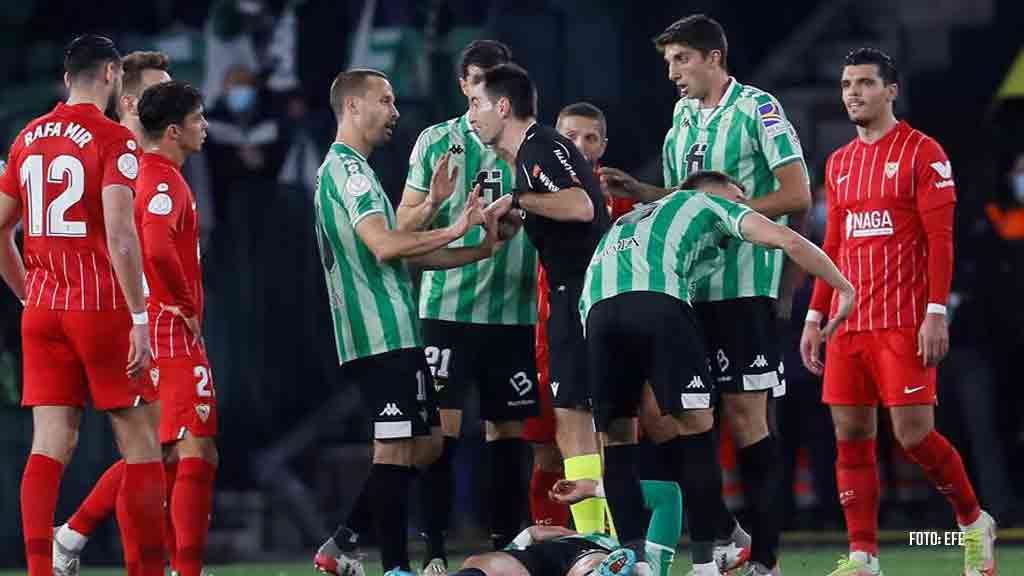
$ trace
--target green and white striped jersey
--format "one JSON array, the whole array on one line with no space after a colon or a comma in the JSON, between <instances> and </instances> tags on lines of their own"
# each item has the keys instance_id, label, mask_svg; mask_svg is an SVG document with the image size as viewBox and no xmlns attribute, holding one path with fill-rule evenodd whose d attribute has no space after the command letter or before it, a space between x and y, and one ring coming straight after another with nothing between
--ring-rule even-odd
<instances>
[{"instance_id":1,"label":"green and white striped jersey","mask_svg":"<svg viewBox=\"0 0 1024 576\"><path fill-rule=\"evenodd\" d=\"M743 184L749 198L760 197L775 191L779 184L772 171L788 162L803 161L802 150L796 133L779 103L772 95L757 88L743 85L731 78L729 87L717 108L701 110L699 99L682 99L676 104L671 128L666 135L663 150L664 185L668 188L679 186L689 174L699 170L714 170L728 174ZM693 298L696 302L716 301L755 296L777 297L781 279L784 254L780 251L737 241L730 241L721 267L700 281L694 289ZM786 225L787 217L775 221Z\"/></svg>"},{"instance_id":2,"label":"green and white striped jersey","mask_svg":"<svg viewBox=\"0 0 1024 576\"><path fill-rule=\"evenodd\" d=\"M394 350L421 346L419 327L411 291L411 277L403 260L397 258L380 264L356 232L356 227L365 217L376 214L383 215L389 228L395 228L397 224L395 212L378 179L366 160L354 149L341 142L334 142L319 170L314 201L317 239L325 274L339 359L341 363Z\"/></svg>"},{"instance_id":3,"label":"green and white striped jersey","mask_svg":"<svg viewBox=\"0 0 1024 576\"><path fill-rule=\"evenodd\" d=\"M663 293L691 303L693 285L698 284L721 265L728 252L721 247L726 238L742 241L739 222L752 209L715 196L688 190L678 190L653 203L639 205L616 221L597 247L588 267L579 306L584 327L590 310L598 302L626 292L647 291Z\"/></svg>"},{"instance_id":4,"label":"green and white striped jersey","mask_svg":"<svg viewBox=\"0 0 1024 576\"><path fill-rule=\"evenodd\" d=\"M528 325L536 322L536 295L537 253L521 231L511 239L492 257L454 269L424 271L420 285L419 314L421 318L480 324ZM430 227L445 227L458 218L475 184L480 183L482 200L488 203L512 191L514 184L514 172L477 138L465 115L427 128L420 135L412 151L406 186L428 193L435 167L444 153L450 153L449 170L458 170L455 192L442 204ZM477 245L482 241L485 233L481 227L474 227L468 234L448 245L452 247Z\"/></svg>"}]
</instances>

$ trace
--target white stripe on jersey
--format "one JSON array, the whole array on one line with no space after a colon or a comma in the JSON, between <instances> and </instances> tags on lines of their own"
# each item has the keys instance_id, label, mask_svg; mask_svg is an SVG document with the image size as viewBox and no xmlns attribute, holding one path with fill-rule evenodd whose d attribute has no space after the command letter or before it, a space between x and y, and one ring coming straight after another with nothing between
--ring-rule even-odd
<instances>
[{"instance_id":1,"label":"white stripe on jersey","mask_svg":"<svg viewBox=\"0 0 1024 576\"><path fill-rule=\"evenodd\" d=\"M867 198L871 199L872 191L873 177L874 173L874 169L876 165L877 155L878 149L876 147L873 153L872 161L869 166L870 166L869 173L869 179L867 189Z\"/></svg>"},{"instance_id":2,"label":"white stripe on jersey","mask_svg":"<svg viewBox=\"0 0 1024 576\"><path fill-rule=\"evenodd\" d=\"M861 158L859 167L858 172L858 177L856 191L856 200L859 201L860 199L860 191L863 186L863 173L864 163L866 156L867 148L864 146L860 146L861 150Z\"/></svg>"},{"instance_id":3,"label":"white stripe on jersey","mask_svg":"<svg viewBox=\"0 0 1024 576\"><path fill-rule=\"evenodd\" d=\"M910 251L912 260L911 263L911 284L913 287L913 282L918 274L917 272L916 261L917 243L916 241L912 245ZM912 301L913 325L916 326L918 321L916 315L917 308L916 305L916 291L912 287L910 291Z\"/></svg>"},{"instance_id":4,"label":"white stripe on jersey","mask_svg":"<svg viewBox=\"0 0 1024 576\"><path fill-rule=\"evenodd\" d=\"M53 273L55 285L53 291L51 299L50 310L53 310L55 306L56 297L59 285L52 258L52 252L48 252L48 259L50 270Z\"/></svg>"},{"instance_id":5,"label":"white stripe on jersey","mask_svg":"<svg viewBox=\"0 0 1024 576\"><path fill-rule=\"evenodd\" d=\"M26 302L31 301L31 296L33 292L33 288L38 272L38 267L33 266L32 274L28 278L28 283L26 289ZM32 255L25 255L25 261L31 264L32 262Z\"/></svg>"},{"instance_id":6,"label":"white stripe on jersey","mask_svg":"<svg viewBox=\"0 0 1024 576\"><path fill-rule=\"evenodd\" d=\"M858 247L857 256L858 254L858 277L857 286L862 289L863 285L862 280L862 262L861 247ZM857 330L860 331L862 322L863 313L861 309L861 304L863 299L857 299L858 303L856 312L857 314Z\"/></svg>"},{"instance_id":7,"label":"white stripe on jersey","mask_svg":"<svg viewBox=\"0 0 1024 576\"><path fill-rule=\"evenodd\" d=\"M153 356L157 358L159 354L158 341L159 325L160 319L164 312L162 308L154 321L153 332Z\"/></svg>"},{"instance_id":8,"label":"white stripe on jersey","mask_svg":"<svg viewBox=\"0 0 1024 576\"><path fill-rule=\"evenodd\" d=\"M95 252L91 253L94 272L95 283L96 289L96 311L100 310L100 286L97 263L96 259Z\"/></svg>"},{"instance_id":9,"label":"white stripe on jersey","mask_svg":"<svg viewBox=\"0 0 1024 576\"><path fill-rule=\"evenodd\" d=\"M873 246L869 244L868 246L869 250L869 268L871 272L870 277L870 287L868 293L869 298L868 303L869 330L873 330L873 300L874 280L875 276L873 264Z\"/></svg>"},{"instance_id":10,"label":"white stripe on jersey","mask_svg":"<svg viewBox=\"0 0 1024 576\"><path fill-rule=\"evenodd\" d=\"M40 306L41 302L41 298L43 293L48 275L46 270L42 263L41 259L37 254L36 259L36 264L39 269L43 271L43 278L39 286L39 291L37 296L36 307Z\"/></svg>"},{"instance_id":11,"label":"white stripe on jersey","mask_svg":"<svg viewBox=\"0 0 1024 576\"><path fill-rule=\"evenodd\" d=\"M189 335L190 331L187 324L184 325L185 332L183 338L186 350L186 355L190 357L192 355L191 351L191 347L189 341Z\"/></svg>"},{"instance_id":12,"label":"white stripe on jersey","mask_svg":"<svg viewBox=\"0 0 1024 576\"><path fill-rule=\"evenodd\" d=\"M66 260L66 252L62 252L61 257L62 263L63 273L65 284L65 305L64 309L67 310L69 309L69 291L70 285L67 273Z\"/></svg>"},{"instance_id":13,"label":"white stripe on jersey","mask_svg":"<svg viewBox=\"0 0 1024 576\"><path fill-rule=\"evenodd\" d=\"M81 255L80 253L77 253L79 263L80 281L81 305L81 310L84 311L85 309L85 290L84 285L85 281L84 276L84 267Z\"/></svg>"},{"instance_id":14,"label":"white stripe on jersey","mask_svg":"<svg viewBox=\"0 0 1024 576\"><path fill-rule=\"evenodd\" d=\"M896 288L897 292L896 299L897 326L901 324L901 317L900 286L902 286L902 243L897 243L897 250L898 257L897 268L897 281Z\"/></svg>"},{"instance_id":15,"label":"white stripe on jersey","mask_svg":"<svg viewBox=\"0 0 1024 576\"><path fill-rule=\"evenodd\" d=\"M889 328L889 244L886 243L882 245L882 253L885 270L885 277L882 281L882 328ZM885 190L884 183L882 189Z\"/></svg>"},{"instance_id":16,"label":"white stripe on jersey","mask_svg":"<svg viewBox=\"0 0 1024 576\"><path fill-rule=\"evenodd\" d=\"M175 357L174 348L173 333L176 316L173 312L170 316L169 338L170 348L170 357L173 358Z\"/></svg>"}]
</instances>

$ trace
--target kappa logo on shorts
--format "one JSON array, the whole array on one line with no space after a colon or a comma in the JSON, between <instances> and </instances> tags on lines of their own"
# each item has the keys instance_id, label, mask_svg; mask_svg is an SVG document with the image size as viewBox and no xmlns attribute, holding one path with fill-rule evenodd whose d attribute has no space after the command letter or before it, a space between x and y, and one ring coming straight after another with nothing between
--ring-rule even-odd
<instances>
[{"instance_id":1,"label":"kappa logo on shorts","mask_svg":"<svg viewBox=\"0 0 1024 576\"><path fill-rule=\"evenodd\" d=\"M559 387L560 387L560 383L557 381L552 381L550 385L552 392L553 396L557 396Z\"/></svg>"},{"instance_id":2,"label":"kappa logo on shorts","mask_svg":"<svg viewBox=\"0 0 1024 576\"><path fill-rule=\"evenodd\" d=\"M695 375L687 385L685 389L704 389L704 384L699 375Z\"/></svg>"},{"instance_id":3,"label":"kappa logo on shorts","mask_svg":"<svg viewBox=\"0 0 1024 576\"><path fill-rule=\"evenodd\" d=\"M386 403L384 408L379 415L392 417L404 415L395 403Z\"/></svg>"},{"instance_id":4,"label":"kappa logo on shorts","mask_svg":"<svg viewBox=\"0 0 1024 576\"><path fill-rule=\"evenodd\" d=\"M768 363L764 355L758 354L750 366L752 368L764 368L768 366Z\"/></svg>"},{"instance_id":5,"label":"kappa logo on shorts","mask_svg":"<svg viewBox=\"0 0 1024 576\"><path fill-rule=\"evenodd\" d=\"M207 422L211 412L211 408L209 404L198 404L194 407L198 416L203 423Z\"/></svg>"}]
</instances>

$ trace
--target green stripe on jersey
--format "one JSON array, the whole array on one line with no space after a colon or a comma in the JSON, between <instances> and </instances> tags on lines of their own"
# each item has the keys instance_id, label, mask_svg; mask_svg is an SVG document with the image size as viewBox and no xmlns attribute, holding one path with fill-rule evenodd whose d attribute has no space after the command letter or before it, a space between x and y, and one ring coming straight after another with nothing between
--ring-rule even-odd
<instances>
[{"instance_id":1,"label":"green stripe on jersey","mask_svg":"<svg viewBox=\"0 0 1024 576\"><path fill-rule=\"evenodd\" d=\"M598 302L626 292L647 291L664 293L686 302L691 302L690 284L700 281L722 263L723 251L720 246L724 239L731 238L741 242L740 219L751 211L748 207L695 191L679 190L653 203L639 205L631 212L619 218L601 240L588 267L579 306L584 327L589 310Z\"/></svg>"},{"instance_id":2,"label":"green stripe on jersey","mask_svg":"<svg viewBox=\"0 0 1024 576\"><path fill-rule=\"evenodd\" d=\"M537 254L523 232L506 242L494 257L453 269L424 271L421 282L419 312L421 318L480 324L528 325L536 322L536 286ZM406 186L428 193L434 169L443 154L450 153L449 170L458 170L455 193L441 205L431 227L446 227L460 215L475 183L480 182L482 199L488 203L512 191L514 184L513 171L490 149L484 146L470 128L466 115L427 128L420 135L411 154ZM451 243L449 247L472 246L480 243L485 235L481 227L475 227L466 236Z\"/></svg>"},{"instance_id":3,"label":"green stripe on jersey","mask_svg":"<svg viewBox=\"0 0 1024 576\"><path fill-rule=\"evenodd\" d=\"M779 185L772 170L792 161L803 162L802 151L797 135L778 101L770 94L751 86L742 85L733 79L719 106L709 114L701 110L698 99L683 99L676 103L671 129L667 133L663 147L664 183L667 188L678 187L690 173L699 170L716 170L728 174L743 184L749 197L760 197L775 191ZM697 283L693 292L694 301L715 301L754 296L777 297L782 272L783 256L779 250L765 248L729 239L722 264ZM786 216L775 221L786 225Z\"/></svg>"},{"instance_id":4,"label":"green stripe on jersey","mask_svg":"<svg viewBox=\"0 0 1024 576\"><path fill-rule=\"evenodd\" d=\"M397 226L395 213L374 172L360 154L343 143L337 142L332 146L319 170L314 201L316 233L327 285L338 355L340 363L399 349L421 346L418 323L411 291L411 278L404 262L398 258L381 264L356 233L355 228L363 218L373 215L383 215L389 228Z\"/></svg>"}]
</instances>

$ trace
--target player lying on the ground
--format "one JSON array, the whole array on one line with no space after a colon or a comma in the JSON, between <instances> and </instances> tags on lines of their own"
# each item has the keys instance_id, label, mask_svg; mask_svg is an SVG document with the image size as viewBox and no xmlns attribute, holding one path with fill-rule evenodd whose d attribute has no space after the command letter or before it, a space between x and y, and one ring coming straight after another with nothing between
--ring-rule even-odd
<instances>
[{"instance_id":1,"label":"player lying on the ground","mask_svg":"<svg viewBox=\"0 0 1024 576\"><path fill-rule=\"evenodd\" d=\"M470 556L464 563L463 568L451 576L572 576L640 574L634 549L628 546L623 547L613 538L600 533L581 534L562 527L534 525L521 532L505 550ZM677 483L658 481L641 481L645 508L652 511L643 548L653 576L669 576L682 526L682 497ZM554 486L550 495L553 500L571 504L587 498L603 497L603 489L597 481L585 479L576 481L560 481Z\"/></svg>"}]
</instances>

